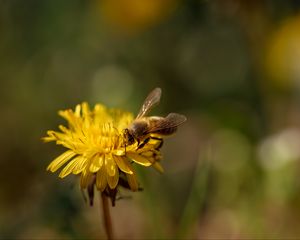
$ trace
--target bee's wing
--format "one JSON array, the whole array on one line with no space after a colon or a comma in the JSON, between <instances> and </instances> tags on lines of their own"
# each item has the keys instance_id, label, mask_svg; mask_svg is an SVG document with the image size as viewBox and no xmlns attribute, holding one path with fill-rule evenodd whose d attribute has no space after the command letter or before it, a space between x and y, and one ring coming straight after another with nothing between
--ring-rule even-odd
<instances>
[{"instance_id":1,"label":"bee's wing","mask_svg":"<svg viewBox=\"0 0 300 240\"><path fill-rule=\"evenodd\" d=\"M187 119L185 116L177 113L170 113L164 118L158 118L155 122L147 131L147 133L153 133L160 130L177 127L185 122Z\"/></svg>"},{"instance_id":2,"label":"bee's wing","mask_svg":"<svg viewBox=\"0 0 300 240\"><path fill-rule=\"evenodd\" d=\"M160 88L156 88L152 91L151 91L145 100L136 118L140 118L144 116L155 106L160 102L161 94L161 90Z\"/></svg>"}]
</instances>

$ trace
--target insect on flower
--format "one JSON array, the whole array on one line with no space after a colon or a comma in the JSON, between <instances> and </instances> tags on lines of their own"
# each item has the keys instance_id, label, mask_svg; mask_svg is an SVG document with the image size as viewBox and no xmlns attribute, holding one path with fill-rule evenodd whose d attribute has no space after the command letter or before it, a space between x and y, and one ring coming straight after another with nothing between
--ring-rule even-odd
<instances>
[{"instance_id":1,"label":"insect on flower","mask_svg":"<svg viewBox=\"0 0 300 240\"><path fill-rule=\"evenodd\" d=\"M147 167L152 167L163 173L163 169L160 163L162 156L160 150L163 142L162 138L175 132L178 126L186 121L186 117L176 113L171 113L165 117L151 116L146 116L152 108L159 103L161 95L161 89L156 87L148 96L145 100L136 118L131 113L118 109L110 109L101 104L97 104L92 108L85 102L76 106L75 111L71 109L59 111L59 115L63 117L68 123L67 127L62 125L58 126L60 131L49 130L43 140L48 143L53 141L67 149L66 151L56 158L48 165L47 170L55 172L62 167L59 177L64 178L71 174L80 175L80 185L82 190L87 190L91 206L93 203L94 191L95 187L110 199L114 206L119 187L127 188L133 191L138 191L141 189L137 179L137 175L133 166L137 164Z\"/></svg>"},{"instance_id":2,"label":"insect on flower","mask_svg":"<svg viewBox=\"0 0 300 240\"><path fill-rule=\"evenodd\" d=\"M169 113L166 117L154 116L147 116L147 115L153 107L159 104L161 96L161 88L155 88L147 97L144 102L136 118L124 131L125 138L128 140L126 144L130 145L137 141L138 145L138 149L144 147L152 138L161 142L159 147L161 147L163 142L161 137L173 134L177 129L178 126L184 123L187 119L185 116L177 113Z\"/></svg>"}]
</instances>

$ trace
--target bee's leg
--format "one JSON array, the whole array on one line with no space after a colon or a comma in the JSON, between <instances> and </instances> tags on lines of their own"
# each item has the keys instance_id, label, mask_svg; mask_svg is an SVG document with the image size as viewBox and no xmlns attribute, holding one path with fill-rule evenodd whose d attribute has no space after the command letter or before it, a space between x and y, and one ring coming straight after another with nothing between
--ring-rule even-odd
<instances>
[{"instance_id":1,"label":"bee's leg","mask_svg":"<svg viewBox=\"0 0 300 240\"><path fill-rule=\"evenodd\" d=\"M142 148L150 141L151 137L146 138L140 145L138 142L138 148L136 149L141 149Z\"/></svg>"},{"instance_id":2,"label":"bee's leg","mask_svg":"<svg viewBox=\"0 0 300 240\"><path fill-rule=\"evenodd\" d=\"M138 149L140 149L144 147L151 139L155 140L160 141L160 142L156 149L158 150L162 147L163 143L163 139L158 137L153 137L149 136L151 137L146 138L142 143L138 145Z\"/></svg>"},{"instance_id":3,"label":"bee's leg","mask_svg":"<svg viewBox=\"0 0 300 240\"><path fill-rule=\"evenodd\" d=\"M149 137L152 139L160 141L160 142L156 149L159 150L163 145L163 139L158 137Z\"/></svg>"}]
</instances>

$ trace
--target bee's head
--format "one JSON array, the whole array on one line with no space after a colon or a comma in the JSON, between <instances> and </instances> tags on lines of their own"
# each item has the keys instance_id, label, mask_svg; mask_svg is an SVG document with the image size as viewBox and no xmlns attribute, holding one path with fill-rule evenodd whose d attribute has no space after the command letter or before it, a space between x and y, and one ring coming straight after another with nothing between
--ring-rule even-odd
<instances>
[{"instance_id":1,"label":"bee's head","mask_svg":"<svg viewBox=\"0 0 300 240\"><path fill-rule=\"evenodd\" d=\"M130 145L134 143L136 141L139 143L142 138L144 137L144 132L145 134L148 124L147 126L147 122L138 120L134 120L128 127L129 128L124 129L124 133L126 138L127 144Z\"/></svg>"},{"instance_id":2,"label":"bee's head","mask_svg":"<svg viewBox=\"0 0 300 240\"><path fill-rule=\"evenodd\" d=\"M135 141L134 135L132 133L129 128L125 128L127 129L124 129L124 136L126 140L126 144L129 145L133 144Z\"/></svg>"}]
</instances>

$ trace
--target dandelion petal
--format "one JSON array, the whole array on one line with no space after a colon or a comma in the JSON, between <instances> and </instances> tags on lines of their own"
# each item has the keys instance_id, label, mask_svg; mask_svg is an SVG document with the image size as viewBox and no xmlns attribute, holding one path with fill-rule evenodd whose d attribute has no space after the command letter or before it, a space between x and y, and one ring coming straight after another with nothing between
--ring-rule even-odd
<instances>
[{"instance_id":1,"label":"dandelion petal","mask_svg":"<svg viewBox=\"0 0 300 240\"><path fill-rule=\"evenodd\" d=\"M117 186L119 178L119 172L117 167L116 169L115 174L116 175L112 176L107 175L107 181L110 188L113 189Z\"/></svg>"},{"instance_id":2,"label":"dandelion petal","mask_svg":"<svg viewBox=\"0 0 300 240\"><path fill-rule=\"evenodd\" d=\"M76 117L80 117L81 107L81 106L79 103L77 106L76 104L75 111L75 115Z\"/></svg>"},{"instance_id":3,"label":"dandelion petal","mask_svg":"<svg viewBox=\"0 0 300 240\"><path fill-rule=\"evenodd\" d=\"M86 158L82 156L78 156L77 158L76 156L77 164L74 168L72 172L74 174L78 174L82 172L85 168L87 164L87 160Z\"/></svg>"},{"instance_id":4,"label":"dandelion petal","mask_svg":"<svg viewBox=\"0 0 300 240\"><path fill-rule=\"evenodd\" d=\"M127 159L128 158L117 156L114 155L113 158L116 163L120 169L122 171L129 174L133 174L133 172L132 168Z\"/></svg>"},{"instance_id":5,"label":"dandelion petal","mask_svg":"<svg viewBox=\"0 0 300 240\"><path fill-rule=\"evenodd\" d=\"M82 189L83 187L83 189L87 187L90 182L92 176L92 172L91 174L87 169L88 168L85 168L82 173L80 181L80 185Z\"/></svg>"},{"instance_id":6,"label":"dandelion petal","mask_svg":"<svg viewBox=\"0 0 300 240\"><path fill-rule=\"evenodd\" d=\"M149 161L149 159L136 153L130 152L129 153L128 151L127 156L135 162L139 164L145 166L149 166L153 164Z\"/></svg>"},{"instance_id":7,"label":"dandelion petal","mask_svg":"<svg viewBox=\"0 0 300 240\"><path fill-rule=\"evenodd\" d=\"M164 173L164 170L160 163L156 162L151 166L153 167L158 171L161 173Z\"/></svg>"},{"instance_id":8,"label":"dandelion petal","mask_svg":"<svg viewBox=\"0 0 300 240\"><path fill-rule=\"evenodd\" d=\"M54 172L56 171L63 165L73 157L77 154L76 153L70 150L69 150L65 152L52 161L47 168L47 170L51 170L49 171Z\"/></svg>"},{"instance_id":9,"label":"dandelion petal","mask_svg":"<svg viewBox=\"0 0 300 240\"><path fill-rule=\"evenodd\" d=\"M94 173L98 171L102 166L105 159L104 160L104 155L96 155L92 158L91 163L89 170Z\"/></svg>"},{"instance_id":10,"label":"dandelion petal","mask_svg":"<svg viewBox=\"0 0 300 240\"><path fill-rule=\"evenodd\" d=\"M129 185L132 191L137 191L138 189L138 183L136 177L136 175L134 174L126 174Z\"/></svg>"},{"instance_id":11,"label":"dandelion petal","mask_svg":"<svg viewBox=\"0 0 300 240\"><path fill-rule=\"evenodd\" d=\"M64 178L65 177L71 173L72 173L72 172L76 166L78 162L77 163L77 159L75 159L73 160L67 164L67 166L63 168L64 169L60 172L59 176L60 178Z\"/></svg>"},{"instance_id":12,"label":"dandelion petal","mask_svg":"<svg viewBox=\"0 0 300 240\"><path fill-rule=\"evenodd\" d=\"M105 167L103 165L100 170L97 173L96 184L97 188L101 190L101 191L105 191L104 190L107 184L106 173Z\"/></svg>"},{"instance_id":13,"label":"dandelion petal","mask_svg":"<svg viewBox=\"0 0 300 240\"><path fill-rule=\"evenodd\" d=\"M113 159L112 156L109 156L105 158L105 165L107 173L110 176L114 176L116 173L117 168L116 164Z\"/></svg>"}]
</instances>

